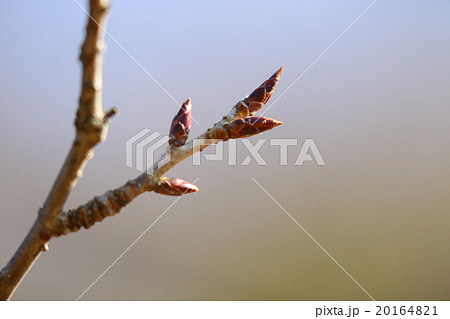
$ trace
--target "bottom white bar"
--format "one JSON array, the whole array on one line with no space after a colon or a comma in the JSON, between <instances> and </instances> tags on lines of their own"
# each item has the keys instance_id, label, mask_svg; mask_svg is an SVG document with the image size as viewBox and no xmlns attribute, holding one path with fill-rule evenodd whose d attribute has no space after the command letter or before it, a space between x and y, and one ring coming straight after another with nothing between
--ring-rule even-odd
<instances>
[{"instance_id":1,"label":"bottom white bar","mask_svg":"<svg viewBox=\"0 0 450 319\"><path fill-rule=\"evenodd\" d=\"M359 318L363 319L370 318L450 318L450 301L390 301L386 302L370 301L330 301L322 302L316 301L312 302L296 301L252 301L248 302L242 301L133 301L106 302L86 301L72 302L40 302L27 301L23 302L0 302L0 318L14 318L51 319L108 318L108 317L129 319L134 318L219 318L284 318Z\"/></svg>"}]
</instances>

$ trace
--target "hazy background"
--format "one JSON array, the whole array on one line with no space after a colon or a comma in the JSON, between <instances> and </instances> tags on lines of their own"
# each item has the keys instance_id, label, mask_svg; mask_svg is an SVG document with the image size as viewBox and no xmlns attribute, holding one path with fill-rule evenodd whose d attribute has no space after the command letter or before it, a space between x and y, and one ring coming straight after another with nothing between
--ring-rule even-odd
<instances>
[{"instance_id":1,"label":"hazy background","mask_svg":"<svg viewBox=\"0 0 450 319\"><path fill-rule=\"evenodd\" d=\"M283 126L264 134L262 138L298 138L300 146L290 148L288 166L279 166L279 149L266 143L261 152L269 165L228 166L226 161L203 161L199 168L186 161L169 173L192 182L198 178L199 193L184 196L83 296L82 300L369 300L366 294L251 180L255 178L376 300L450 300L450 170L449 166L450 148L450 3L446 1L380 1L264 115L283 121ZM200 125L193 124L191 138L201 133L283 64L285 68L273 102L373 1L314 1L114 1L106 28L179 103L190 97L193 102L193 115ZM0 1L0 94L1 98L0 135L0 264L5 265L30 228L72 142L80 79L79 49L87 16L73 1ZM148 193L131 203L122 213L90 228L51 241L49 251L42 255L14 295L14 300L74 300L177 198ZM112 120L107 140L96 148L94 154L65 208L73 208L139 174L125 165L125 141L145 127L165 133L179 107L107 36L104 69L104 107L118 106L120 114ZM305 138L313 138L327 165L306 162L302 167L293 165ZM238 163L248 154L238 141Z\"/></svg>"}]
</instances>

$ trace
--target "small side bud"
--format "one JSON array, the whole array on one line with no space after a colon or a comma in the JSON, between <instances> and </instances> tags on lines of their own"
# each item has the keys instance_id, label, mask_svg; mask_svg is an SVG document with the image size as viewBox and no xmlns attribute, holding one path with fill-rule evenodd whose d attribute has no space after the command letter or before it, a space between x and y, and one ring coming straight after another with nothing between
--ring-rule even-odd
<instances>
[{"instance_id":1,"label":"small side bud","mask_svg":"<svg viewBox=\"0 0 450 319\"><path fill-rule=\"evenodd\" d=\"M228 124L225 124L224 127L228 132L230 138L234 139L239 138L249 137L263 132L274 128L282 124L282 122L270 118L260 117L250 117L242 119L238 119Z\"/></svg>"},{"instance_id":2,"label":"small side bud","mask_svg":"<svg viewBox=\"0 0 450 319\"><path fill-rule=\"evenodd\" d=\"M191 111L192 107L190 99L187 99L182 105L179 111L172 121L169 134L169 144L179 147L185 144L191 127Z\"/></svg>"},{"instance_id":3,"label":"small side bud","mask_svg":"<svg viewBox=\"0 0 450 319\"><path fill-rule=\"evenodd\" d=\"M265 105L270 98L280 78L283 67L280 67L272 76L263 83L246 98L245 97L244 102L249 106L250 116L254 114Z\"/></svg>"},{"instance_id":4,"label":"small side bud","mask_svg":"<svg viewBox=\"0 0 450 319\"><path fill-rule=\"evenodd\" d=\"M188 182L178 178L170 178L164 177L160 179L157 187L153 190L157 193L166 195L175 196L179 196L190 193L197 192L199 189L194 185Z\"/></svg>"}]
</instances>

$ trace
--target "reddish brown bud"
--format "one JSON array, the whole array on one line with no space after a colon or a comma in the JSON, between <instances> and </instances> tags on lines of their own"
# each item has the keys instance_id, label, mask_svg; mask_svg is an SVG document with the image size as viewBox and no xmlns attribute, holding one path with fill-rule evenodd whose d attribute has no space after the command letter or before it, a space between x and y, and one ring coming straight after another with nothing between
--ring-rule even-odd
<instances>
[{"instance_id":1,"label":"reddish brown bud","mask_svg":"<svg viewBox=\"0 0 450 319\"><path fill-rule=\"evenodd\" d=\"M238 119L228 124L225 124L224 127L229 133L229 137L234 139L247 137L255 135L274 128L282 124L282 122L270 118L260 117L249 117L242 119Z\"/></svg>"},{"instance_id":2,"label":"reddish brown bud","mask_svg":"<svg viewBox=\"0 0 450 319\"><path fill-rule=\"evenodd\" d=\"M197 192L199 189L194 185L188 182L178 178L170 178L164 177L160 179L158 185L154 191L161 194L173 196L179 196L190 193Z\"/></svg>"},{"instance_id":3,"label":"reddish brown bud","mask_svg":"<svg viewBox=\"0 0 450 319\"><path fill-rule=\"evenodd\" d=\"M283 67L280 67L272 76L263 83L246 98L245 97L244 102L248 105L251 115L257 112L270 98L280 78Z\"/></svg>"},{"instance_id":4,"label":"reddish brown bud","mask_svg":"<svg viewBox=\"0 0 450 319\"><path fill-rule=\"evenodd\" d=\"M188 137L189 132L191 127L191 111L192 107L190 99L187 99L182 105L179 111L172 121L169 134L170 135L169 140L169 145L180 146L184 145Z\"/></svg>"}]
</instances>

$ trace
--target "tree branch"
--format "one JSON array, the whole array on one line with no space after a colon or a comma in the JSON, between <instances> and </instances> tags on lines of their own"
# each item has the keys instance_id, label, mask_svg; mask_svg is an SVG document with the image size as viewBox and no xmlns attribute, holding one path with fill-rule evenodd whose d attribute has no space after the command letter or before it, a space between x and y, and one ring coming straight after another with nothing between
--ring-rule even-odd
<instances>
[{"instance_id":1,"label":"tree branch","mask_svg":"<svg viewBox=\"0 0 450 319\"><path fill-rule=\"evenodd\" d=\"M171 124L171 140L165 154L151 167L152 174L145 172L136 178L113 190L109 190L101 196L96 197L75 209L60 214L56 229L52 236L59 236L78 230L82 227L89 228L95 223L101 221L106 217L115 215L135 198L145 192L154 191L161 194L178 196L199 190L193 185L176 178L161 177L169 170L182 161L210 145L233 138L241 138L258 134L282 124L281 122L269 118L246 117L252 115L264 105L272 94L281 74L282 67L275 74L266 81L247 98L238 102L226 116L212 127L195 139L183 145L186 140L190 127L190 112L191 108L189 98L183 105ZM181 133L173 128L180 124L186 129ZM189 119L182 117L185 112L189 114ZM197 144L196 140L202 142Z\"/></svg>"},{"instance_id":2,"label":"tree branch","mask_svg":"<svg viewBox=\"0 0 450 319\"><path fill-rule=\"evenodd\" d=\"M47 250L47 244L55 231L55 223L65 203L70 192L81 175L87 160L93 156L92 148L105 138L107 130L107 119L102 108L102 98L101 94L102 84L102 52L104 45L102 38L103 34L101 25L104 25L106 13L109 6L108 1L90 0L90 8L85 40L82 46L80 58L83 66L82 77L82 84L77 115L75 123L76 129L76 135L71 148L53 185L42 207L38 213L38 217L21 245L7 265L0 271L0 301L9 299L18 285L41 252Z\"/></svg>"},{"instance_id":3,"label":"tree branch","mask_svg":"<svg viewBox=\"0 0 450 319\"><path fill-rule=\"evenodd\" d=\"M117 111L113 109L105 113L102 108L102 52L104 45L102 37L105 23L105 16L109 5L107 0L90 0L90 8L85 40L82 45L80 59L82 63L82 84L75 124L76 135L71 148L48 196L35 222L21 245L7 265L0 271L0 301L9 299L40 253L48 249L49 239L76 231L83 227L88 228L107 217L118 213L135 198L144 192L153 191L161 194L177 196L198 191L196 186L177 178L170 178L162 176L180 162L210 145L227 140L247 137L258 134L282 124L281 122L269 118L252 117L270 98L281 75L282 67L246 98L238 102L227 115L197 138L186 143L191 125L191 103L190 98L185 102L171 123L169 145L164 155L146 172L116 189L108 191L73 210L63 211L63 207L72 189L81 175L87 160L92 157L94 147L105 138L108 126L108 120Z\"/></svg>"}]
</instances>

